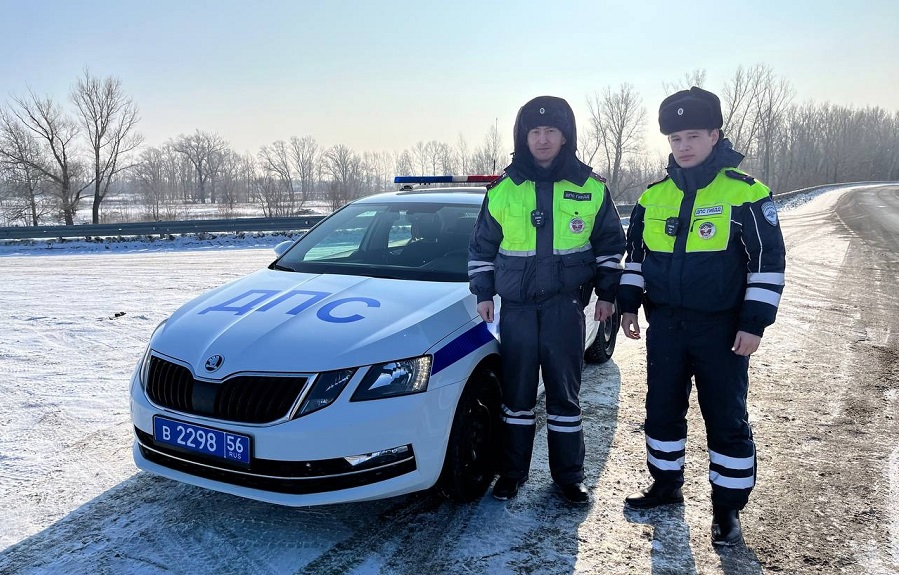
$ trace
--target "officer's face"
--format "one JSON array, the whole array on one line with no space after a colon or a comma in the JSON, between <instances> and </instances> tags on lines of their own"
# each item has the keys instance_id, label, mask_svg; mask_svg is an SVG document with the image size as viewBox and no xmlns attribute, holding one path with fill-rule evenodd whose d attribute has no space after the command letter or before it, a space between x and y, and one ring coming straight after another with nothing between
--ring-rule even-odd
<instances>
[{"instance_id":1,"label":"officer's face","mask_svg":"<svg viewBox=\"0 0 899 575\"><path fill-rule=\"evenodd\" d=\"M529 130L527 137L528 147L537 164L545 169L549 166L559 153L561 148L567 141L559 129L549 126L540 126Z\"/></svg>"},{"instance_id":2,"label":"officer's face","mask_svg":"<svg viewBox=\"0 0 899 575\"><path fill-rule=\"evenodd\" d=\"M707 160L719 138L719 130L712 130L700 129L679 131L668 135L668 139L674 159L681 168L688 168L696 166Z\"/></svg>"}]
</instances>

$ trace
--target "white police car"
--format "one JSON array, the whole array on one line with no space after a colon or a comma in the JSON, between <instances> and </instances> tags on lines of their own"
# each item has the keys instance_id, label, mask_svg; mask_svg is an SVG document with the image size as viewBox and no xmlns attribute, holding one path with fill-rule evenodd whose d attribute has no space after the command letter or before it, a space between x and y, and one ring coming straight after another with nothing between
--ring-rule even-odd
<instances>
[{"instance_id":1,"label":"white police car","mask_svg":"<svg viewBox=\"0 0 899 575\"><path fill-rule=\"evenodd\" d=\"M436 487L459 502L482 496L495 474L500 424L497 322L488 326L477 317L475 297L468 290L466 245L485 193L484 187L401 191L359 199L331 214L293 244L277 246L278 258L267 268L213 290L184 305L156 329L131 381L131 411L135 434L133 453L138 468L186 483L272 503L301 506L381 498ZM606 361L614 348L618 317L598 327L589 308L587 361Z\"/></svg>"}]
</instances>

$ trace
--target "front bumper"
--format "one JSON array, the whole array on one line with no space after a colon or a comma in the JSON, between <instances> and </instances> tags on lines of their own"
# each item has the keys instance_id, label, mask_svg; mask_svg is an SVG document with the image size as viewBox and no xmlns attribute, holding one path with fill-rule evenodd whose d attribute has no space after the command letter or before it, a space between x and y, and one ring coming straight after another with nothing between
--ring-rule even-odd
<instances>
[{"instance_id":1,"label":"front bumper","mask_svg":"<svg viewBox=\"0 0 899 575\"><path fill-rule=\"evenodd\" d=\"M136 465L141 469L186 483L253 499L290 506L303 506L376 499L427 489L435 484L441 472L455 408L462 385L444 385L420 394L365 402L349 402L347 392L330 406L298 419L271 425L236 424L175 412L150 404L136 378L131 385L131 410L135 433L133 453ZM250 436L253 444L249 468L181 451L154 441L152 435L154 415ZM349 462L365 455L384 451L388 453L354 465Z\"/></svg>"}]
</instances>

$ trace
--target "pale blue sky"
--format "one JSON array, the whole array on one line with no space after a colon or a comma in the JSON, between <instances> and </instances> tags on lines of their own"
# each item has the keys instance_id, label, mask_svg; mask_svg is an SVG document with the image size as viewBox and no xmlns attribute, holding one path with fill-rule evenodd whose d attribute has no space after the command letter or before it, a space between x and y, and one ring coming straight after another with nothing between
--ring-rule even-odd
<instances>
[{"instance_id":1,"label":"pale blue sky","mask_svg":"<svg viewBox=\"0 0 899 575\"><path fill-rule=\"evenodd\" d=\"M471 148L479 145L495 121L509 146L515 112L527 100L542 93L564 97L572 104L581 127L587 123L587 96L627 81L639 90L648 113L647 143L654 149L664 143L656 128L656 109L665 95L662 85L698 68L707 70L707 87L718 92L740 65L766 64L793 84L797 100L899 109L899 0L816 1L768 0L741 1L577 0L496 2L469 0L446 2L321 0L317 1L63 0L0 0L0 100L32 90L64 100L85 65L96 75L116 75L141 109L140 130L152 145L197 129L220 133L238 152L253 151L278 139L311 135L324 147L341 143L357 151L402 151L419 141L440 140L454 145L462 133Z\"/></svg>"}]
</instances>

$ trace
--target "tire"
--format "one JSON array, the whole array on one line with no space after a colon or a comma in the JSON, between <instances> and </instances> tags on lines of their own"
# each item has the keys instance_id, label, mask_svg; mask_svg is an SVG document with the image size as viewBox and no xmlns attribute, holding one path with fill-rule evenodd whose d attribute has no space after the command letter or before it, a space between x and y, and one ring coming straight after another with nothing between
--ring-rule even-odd
<instances>
[{"instance_id":1,"label":"tire","mask_svg":"<svg viewBox=\"0 0 899 575\"><path fill-rule=\"evenodd\" d=\"M612 356L616 346L617 336L620 325L620 315L616 305L612 316L600 324L596 338L592 344L585 351L584 358L587 363L596 364L606 363Z\"/></svg>"},{"instance_id":2,"label":"tire","mask_svg":"<svg viewBox=\"0 0 899 575\"><path fill-rule=\"evenodd\" d=\"M443 469L437 484L438 491L450 500L457 502L470 502L483 496L497 472L500 450L501 417L500 412L500 385L498 376L492 369L479 369L468 381L457 406L449 439Z\"/></svg>"}]
</instances>

